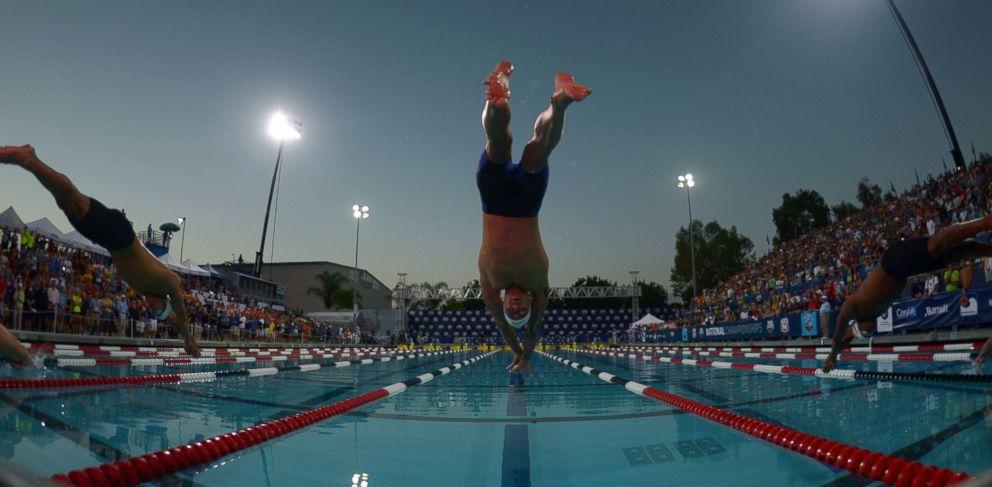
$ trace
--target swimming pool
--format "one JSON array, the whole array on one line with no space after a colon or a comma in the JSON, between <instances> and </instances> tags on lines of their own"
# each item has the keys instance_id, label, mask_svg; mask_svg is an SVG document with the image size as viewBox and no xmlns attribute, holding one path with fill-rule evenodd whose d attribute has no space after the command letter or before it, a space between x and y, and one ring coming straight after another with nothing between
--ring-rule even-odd
<instances>
[{"instance_id":1,"label":"swimming pool","mask_svg":"<svg viewBox=\"0 0 992 487\"><path fill-rule=\"evenodd\" d=\"M302 359L292 355L264 376L222 375L249 368L272 369L275 362L180 365L51 366L43 370L0 370L3 379L78 379L219 371L220 379L167 384L5 389L0 392L0 456L39 475L50 476L180 446L366 394L408 380L406 390L240 450L212 462L165 477L167 484L208 486L355 485L379 486L400 485L600 486L611 485L867 485L870 480L592 376L558 360L568 360L698 402L761 421L923 463L976 474L992 467L990 387L985 384L857 380L771 374L746 369L702 367L596 354L591 351L554 349L535 356L533 376L510 376L504 369L513 357L509 352L454 351L397 360L395 355ZM846 361L840 368L902 372L967 373L966 361ZM732 358L732 362L817 367L817 361ZM441 369L446 374L418 381L413 378ZM320 369L292 370L296 365L322 363ZM332 366L351 359L348 366Z\"/></svg>"}]
</instances>

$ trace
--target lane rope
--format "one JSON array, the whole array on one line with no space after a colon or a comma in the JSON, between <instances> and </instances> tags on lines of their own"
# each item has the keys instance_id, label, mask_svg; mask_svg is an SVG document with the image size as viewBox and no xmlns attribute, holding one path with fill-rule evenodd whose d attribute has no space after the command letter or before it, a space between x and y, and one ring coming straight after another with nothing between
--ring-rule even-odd
<instances>
[{"instance_id":1,"label":"lane rope","mask_svg":"<svg viewBox=\"0 0 992 487\"><path fill-rule=\"evenodd\" d=\"M211 438L122 460L51 476L51 480L58 483L84 487L123 486L134 486L170 475L210 462L330 418L384 398L400 394L410 387L425 383L483 359L497 352L493 351L461 362L362 394L352 398Z\"/></svg>"},{"instance_id":2,"label":"lane rope","mask_svg":"<svg viewBox=\"0 0 992 487\"><path fill-rule=\"evenodd\" d=\"M326 367L336 368L380 362L385 362L453 353L448 351L445 352L434 352L340 361L287 366L237 369L232 370L149 375L122 377L107 377L60 379L40 379L18 380L8 379L0 380L0 389L57 388L114 385L156 384L201 382L230 377L261 377L291 371L309 372Z\"/></svg>"},{"instance_id":3,"label":"lane rope","mask_svg":"<svg viewBox=\"0 0 992 487\"><path fill-rule=\"evenodd\" d=\"M849 380L856 379L882 381L905 381L992 383L992 375L984 374L937 374L921 372L914 373L871 371L864 371L848 369L835 369L828 373L824 373L821 368L800 367L733 362L687 359L644 354L577 349L577 352L647 361L659 362L701 367L750 370L767 374L812 376L823 378L845 379Z\"/></svg>"},{"instance_id":4,"label":"lane rope","mask_svg":"<svg viewBox=\"0 0 992 487\"><path fill-rule=\"evenodd\" d=\"M789 428L776 425L685 398L559 357L542 352L538 352L558 362L610 383L620 385L632 393L669 404L696 415L727 426L759 439L784 447L820 461L846 470L855 474L891 485L904 486L946 486L970 480L971 476L965 472L955 472L949 469L920 463L838 442Z\"/></svg>"},{"instance_id":5,"label":"lane rope","mask_svg":"<svg viewBox=\"0 0 992 487\"><path fill-rule=\"evenodd\" d=\"M88 357L93 356L108 357L191 357L181 348L165 348L150 350L134 350L102 349L105 347L63 348L34 347L29 350L58 357ZM320 347L308 347L304 348L259 349L243 348L201 348L201 356L252 356L275 355L289 355L303 353L342 351L362 352L367 353L384 351L384 347L366 348Z\"/></svg>"},{"instance_id":6,"label":"lane rope","mask_svg":"<svg viewBox=\"0 0 992 487\"><path fill-rule=\"evenodd\" d=\"M64 358L46 358L44 362L46 366L65 367L69 366L78 367L107 366L168 366L203 365L227 363L239 363L272 362L292 360L307 360L348 356L360 357L368 355L390 355L394 352L353 353L345 351L341 352L305 354L295 355L203 357L199 358Z\"/></svg>"},{"instance_id":7,"label":"lane rope","mask_svg":"<svg viewBox=\"0 0 992 487\"><path fill-rule=\"evenodd\" d=\"M971 343L930 343L914 345L881 345L845 347L842 351L853 352L932 352L943 351L980 350L985 342L973 342ZM731 351L754 352L811 352L830 351L831 346L798 347L743 347L739 346L705 347L696 346L690 347L681 347L670 345L643 345L638 348L674 348L704 351Z\"/></svg>"},{"instance_id":8,"label":"lane rope","mask_svg":"<svg viewBox=\"0 0 992 487\"><path fill-rule=\"evenodd\" d=\"M746 352L712 351L690 350L678 348L657 347L646 349L652 353L658 353L671 355L676 354L686 356L700 356L773 359L795 360L808 359L824 360L828 357L829 353L803 352ZM840 353L837 360L864 361L971 361L971 352L943 353L922 352L924 353ZM636 347L622 347L621 350L636 351L644 351L644 348Z\"/></svg>"}]
</instances>

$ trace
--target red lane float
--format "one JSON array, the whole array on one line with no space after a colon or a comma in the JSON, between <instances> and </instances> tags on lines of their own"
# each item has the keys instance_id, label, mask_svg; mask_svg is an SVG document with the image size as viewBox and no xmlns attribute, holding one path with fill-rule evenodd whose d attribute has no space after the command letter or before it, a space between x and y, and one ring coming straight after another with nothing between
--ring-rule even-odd
<instances>
[{"instance_id":1,"label":"red lane float","mask_svg":"<svg viewBox=\"0 0 992 487\"><path fill-rule=\"evenodd\" d=\"M579 364L544 352L539 352L561 363L608 382L623 385L628 391L669 404L696 415L727 426L752 436L803 454L807 456L874 480L897 486L928 486L937 487L968 481L971 477L967 472L954 472L948 469L924 464L830 440L793 429L769 423L682 397Z\"/></svg>"},{"instance_id":2,"label":"red lane float","mask_svg":"<svg viewBox=\"0 0 992 487\"><path fill-rule=\"evenodd\" d=\"M489 356L497 352L490 352L442 369L360 395L356 397L215 437L102 465L55 475L49 478L54 482L66 485L101 487L108 486L134 486L180 472L189 468L214 461L228 455L300 429L386 397L402 393L409 386L422 384Z\"/></svg>"}]
</instances>

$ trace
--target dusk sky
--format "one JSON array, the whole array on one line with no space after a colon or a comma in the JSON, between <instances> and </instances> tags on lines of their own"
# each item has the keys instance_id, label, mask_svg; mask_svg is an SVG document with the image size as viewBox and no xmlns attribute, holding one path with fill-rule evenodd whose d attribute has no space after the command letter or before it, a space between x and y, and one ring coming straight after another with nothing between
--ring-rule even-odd
<instances>
[{"instance_id":1,"label":"dusk sky","mask_svg":"<svg viewBox=\"0 0 992 487\"><path fill-rule=\"evenodd\" d=\"M594 90L589 99L570 107L564 138L552 156L550 182L539 219L555 286L565 286L588 274L627 283L629 270L668 286L676 231L688 221L685 192L674 188L677 174L694 173L693 217L739 228L764 255L766 235L774 236L771 214L784 193L804 188L819 191L830 205L855 199L856 183L864 176L888 190L891 181L901 193L926 173L939 173L950 146L911 54L884 0L568 1L95 1L91 2L2 0L0 7L4 25L0 47L0 145L34 144L40 157L108 206L125 209L138 230L188 216L184 254L199 263L224 261L241 254L250 261L258 247L277 145L264 131L269 116L278 109L303 122L303 139L286 145L274 235L264 252L279 261L326 260L352 266L355 246L354 202L370 205L372 215L361 226L360 265L391 287L401 271L413 282L443 280L457 287L478 276L476 262L481 234L481 210L473 173L485 140L479 121L484 99L483 77L504 57L516 64L511 86L516 159L529 136L535 116L546 107L557 71L567 71ZM934 75L968 161L972 142L978 151L992 151L992 2L977 0L896 0ZM72 229L47 192L27 172L0 166L0 211L12 204L26 222L46 216L65 232Z\"/></svg>"}]
</instances>

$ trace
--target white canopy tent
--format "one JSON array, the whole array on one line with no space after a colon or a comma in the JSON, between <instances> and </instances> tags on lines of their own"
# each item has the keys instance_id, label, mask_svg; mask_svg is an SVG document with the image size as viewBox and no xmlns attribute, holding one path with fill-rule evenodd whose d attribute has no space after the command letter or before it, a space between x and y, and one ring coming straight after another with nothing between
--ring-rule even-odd
<instances>
[{"instance_id":1,"label":"white canopy tent","mask_svg":"<svg viewBox=\"0 0 992 487\"><path fill-rule=\"evenodd\" d=\"M189 270L184 267L179 263L173 259L169 253L167 253L157 258L159 261L171 270L182 273L189 274Z\"/></svg>"},{"instance_id":2,"label":"white canopy tent","mask_svg":"<svg viewBox=\"0 0 992 487\"><path fill-rule=\"evenodd\" d=\"M96 244L75 230L65 235L65 242L72 247L109 257L110 255L108 251L102 247Z\"/></svg>"},{"instance_id":3,"label":"white canopy tent","mask_svg":"<svg viewBox=\"0 0 992 487\"><path fill-rule=\"evenodd\" d=\"M635 322L631 324L630 330L636 330L639 328L647 328L654 325L665 325L664 321L656 317L650 313L649 313L643 317Z\"/></svg>"},{"instance_id":4,"label":"white canopy tent","mask_svg":"<svg viewBox=\"0 0 992 487\"><path fill-rule=\"evenodd\" d=\"M67 241L65 234L56 227L51 221L46 218L41 218L41 219L30 222L25 225L36 234L62 242Z\"/></svg>"},{"instance_id":5,"label":"white canopy tent","mask_svg":"<svg viewBox=\"0 0 992 487\"><path fill-rule=\"evenodd\" d=\"M187 269L187 273L198 276L207 277L211 275L211 273L197 265L190 259L185 259L180 265L186 269Z\"/></svg>"},{"instance_id":6,"label":"white canopy tent","mask_svg":"<svg viewBox=\"0 0 992 487\"><path fill-rule=\"evenodd\" d=\"M25 225L12 206L0 214L0 227L4 227L16 230L20 230L26 227Z\"/></svg>"}]
</instances>

